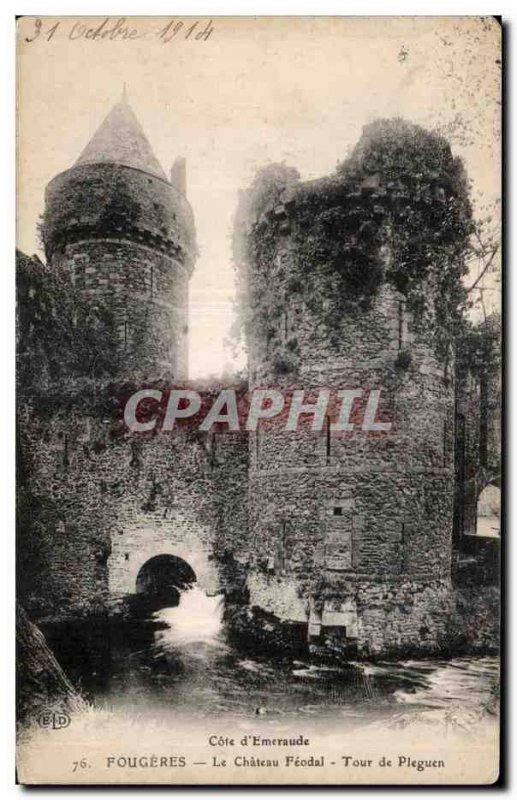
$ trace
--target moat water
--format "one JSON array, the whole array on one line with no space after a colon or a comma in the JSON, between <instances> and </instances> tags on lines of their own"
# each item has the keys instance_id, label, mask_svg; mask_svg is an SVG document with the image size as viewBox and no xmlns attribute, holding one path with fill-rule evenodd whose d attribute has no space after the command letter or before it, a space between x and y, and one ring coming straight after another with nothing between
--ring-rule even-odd
<instances>
[{"instance_id":1,"label":"moat water","mask_svg":"<svg viewBox=\"0 0 517 800\"><path fill-rule=\"evenodd\" d=\"M223 623L224 601L221 597L208 597L195 586L182 594L179 605L162 609L143 620L106 625L105 621L86 625L61 625L45 631L50 644L70 677L85 698L98 708L166 721L173 714L175 719L200 720L215 719L234 724L259 718L285 724L310 719L312 726L325 725L330 719L346 721L347 725L381 724L390 727L403 727L416 718L467 729L471 725L494 714L498 682L498 659L492 656L443 659L402 660L398 662L324 663L310 657L269 657L241 649L228 641Z\"/></svg>"}]
</instances>

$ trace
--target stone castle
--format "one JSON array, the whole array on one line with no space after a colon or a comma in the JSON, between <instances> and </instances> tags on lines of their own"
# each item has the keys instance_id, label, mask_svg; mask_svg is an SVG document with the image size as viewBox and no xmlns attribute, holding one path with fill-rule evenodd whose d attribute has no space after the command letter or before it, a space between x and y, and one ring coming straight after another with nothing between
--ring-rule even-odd
<instances>
[{"instance_id":1,"label":"stone castle","mask_svg":"<svg viewBox=\"0 0 517 800\"><path fill-rule=\"evenodd\" d=\"M21 255L18 284L19 464L20 598L33 617L116 612L127 599L168 575L178 585L193 578L208 593L224 592L270 626L278 625L316 646L333 643L364 656L400 651L435 652L446 642L453 612L453 515L458 482L457 413L453 360L449 349L438 351L433 343L437 315L410 304L403 285L385 278L393 269L394 251L378 231L387 230L395 202L375 170L360 176L339 175L304 183L287 168L240 217L236 249L248 358L248 389L262 386L383 389L384 402L394 422L390 435L331 435L331 416L318 434L306 428L290 433L263 426L255 432L136 437L125 429L108 401L114 382L133 386L152 381L187 385L189 284L196 258L194 217L186 195L186 161L177 158L167 178L125 96L112 109L75 164L48 184L42 232L47 264ZM436 175L428 203L442 205L453 189ZM440 301L440 275L432 271L424 277L423 295ZM99 366L108 355L116 373L109 378ZM80 298L80 310L67 312L68 297Z\"/></svg>"}]
</instances>

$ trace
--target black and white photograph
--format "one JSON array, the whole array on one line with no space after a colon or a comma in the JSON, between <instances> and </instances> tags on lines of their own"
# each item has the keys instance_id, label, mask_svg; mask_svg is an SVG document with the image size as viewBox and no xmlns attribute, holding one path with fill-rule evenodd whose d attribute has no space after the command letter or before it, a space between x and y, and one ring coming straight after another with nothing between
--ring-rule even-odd
<instances>
[{"instance_id":1,"label":"black and white photograph","mask_svg":"<svg viewBox=\"0 0 517 800\"><path fill-rule=\"evenodd\" d=\"M502 20L494 16L20 16L17 21L16 464L16 772L22 785L330 786L393 785L493 785L500 775L502 399Z\"/></svg>"}]
</instances>

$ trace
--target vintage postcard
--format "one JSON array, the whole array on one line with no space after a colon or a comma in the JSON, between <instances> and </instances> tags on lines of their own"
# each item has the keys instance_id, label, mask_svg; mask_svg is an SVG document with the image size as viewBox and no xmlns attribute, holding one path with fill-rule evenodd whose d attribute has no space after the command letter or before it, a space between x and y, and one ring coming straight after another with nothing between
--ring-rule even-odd
<instances>
[{"instance_id":1,"label":"vintage postcard","mask_svg":"<svg viewBox=\"0 0 517 800\"><path fill-rule=\"evenodd\" d=\"M21 784L332 785L393 784L490 785L499 777L501 398L501 20L491 17L22 17L17 20L17 777Z\"/></svg>"}]
</instances>

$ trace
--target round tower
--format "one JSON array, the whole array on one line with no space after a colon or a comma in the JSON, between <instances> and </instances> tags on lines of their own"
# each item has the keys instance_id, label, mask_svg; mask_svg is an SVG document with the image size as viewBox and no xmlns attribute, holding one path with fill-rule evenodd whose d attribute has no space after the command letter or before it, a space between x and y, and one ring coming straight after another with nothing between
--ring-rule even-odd
<instances>
[{"instance_id":1,"label":"round tower","mask_svg":"<svg viewBox=\"0 0 517 800\"><path fill-rule=\"evenodd\" d=\"M288 396L302 389L304 403L314 403L326 390L331 395L320 430L312 431L313 414L302 415L292 433L273 419L262 421L250 440L249 504L251 565L249 579L250 603L288 622L306 625L309 641L321 645L331 639L367 655L395 650L432 651L439 646L449 615L453 494L453 388L448 353L436 346L436 312L432 303L424 308L395 275L398 252L394 243L400 202L408 203L404 188L387 191L380 174L337 175L301 184L292 170L280 167L275 177L268 167L241 205L241 240L238 250L247 310L245 315L251 388L280 386ZM438 264L421 277L421 293L429 299L437 297L440 278ZM348 429L336 430L340 408L331 400L337 396L349 405ZM430 201L432 207L448 200L438 188Z\"/></svg>"},{"instance_id":2,"label":"round tower","mask_svg":"<svg viewBox=\"0 0 517 800\"><path fill-rule=\"evenodd\" d=\"M99 309L113 339L122 379L182 379L188 375L188 290L196 254L193 214L185 193L185 166L183 158L174 163L169 181L154 154L125 94L107 116L72 168L55 177L47 186L43 236L47 258L52 267L63 271L86 298L92 309Z\"/></svg>"}]
</instances>

